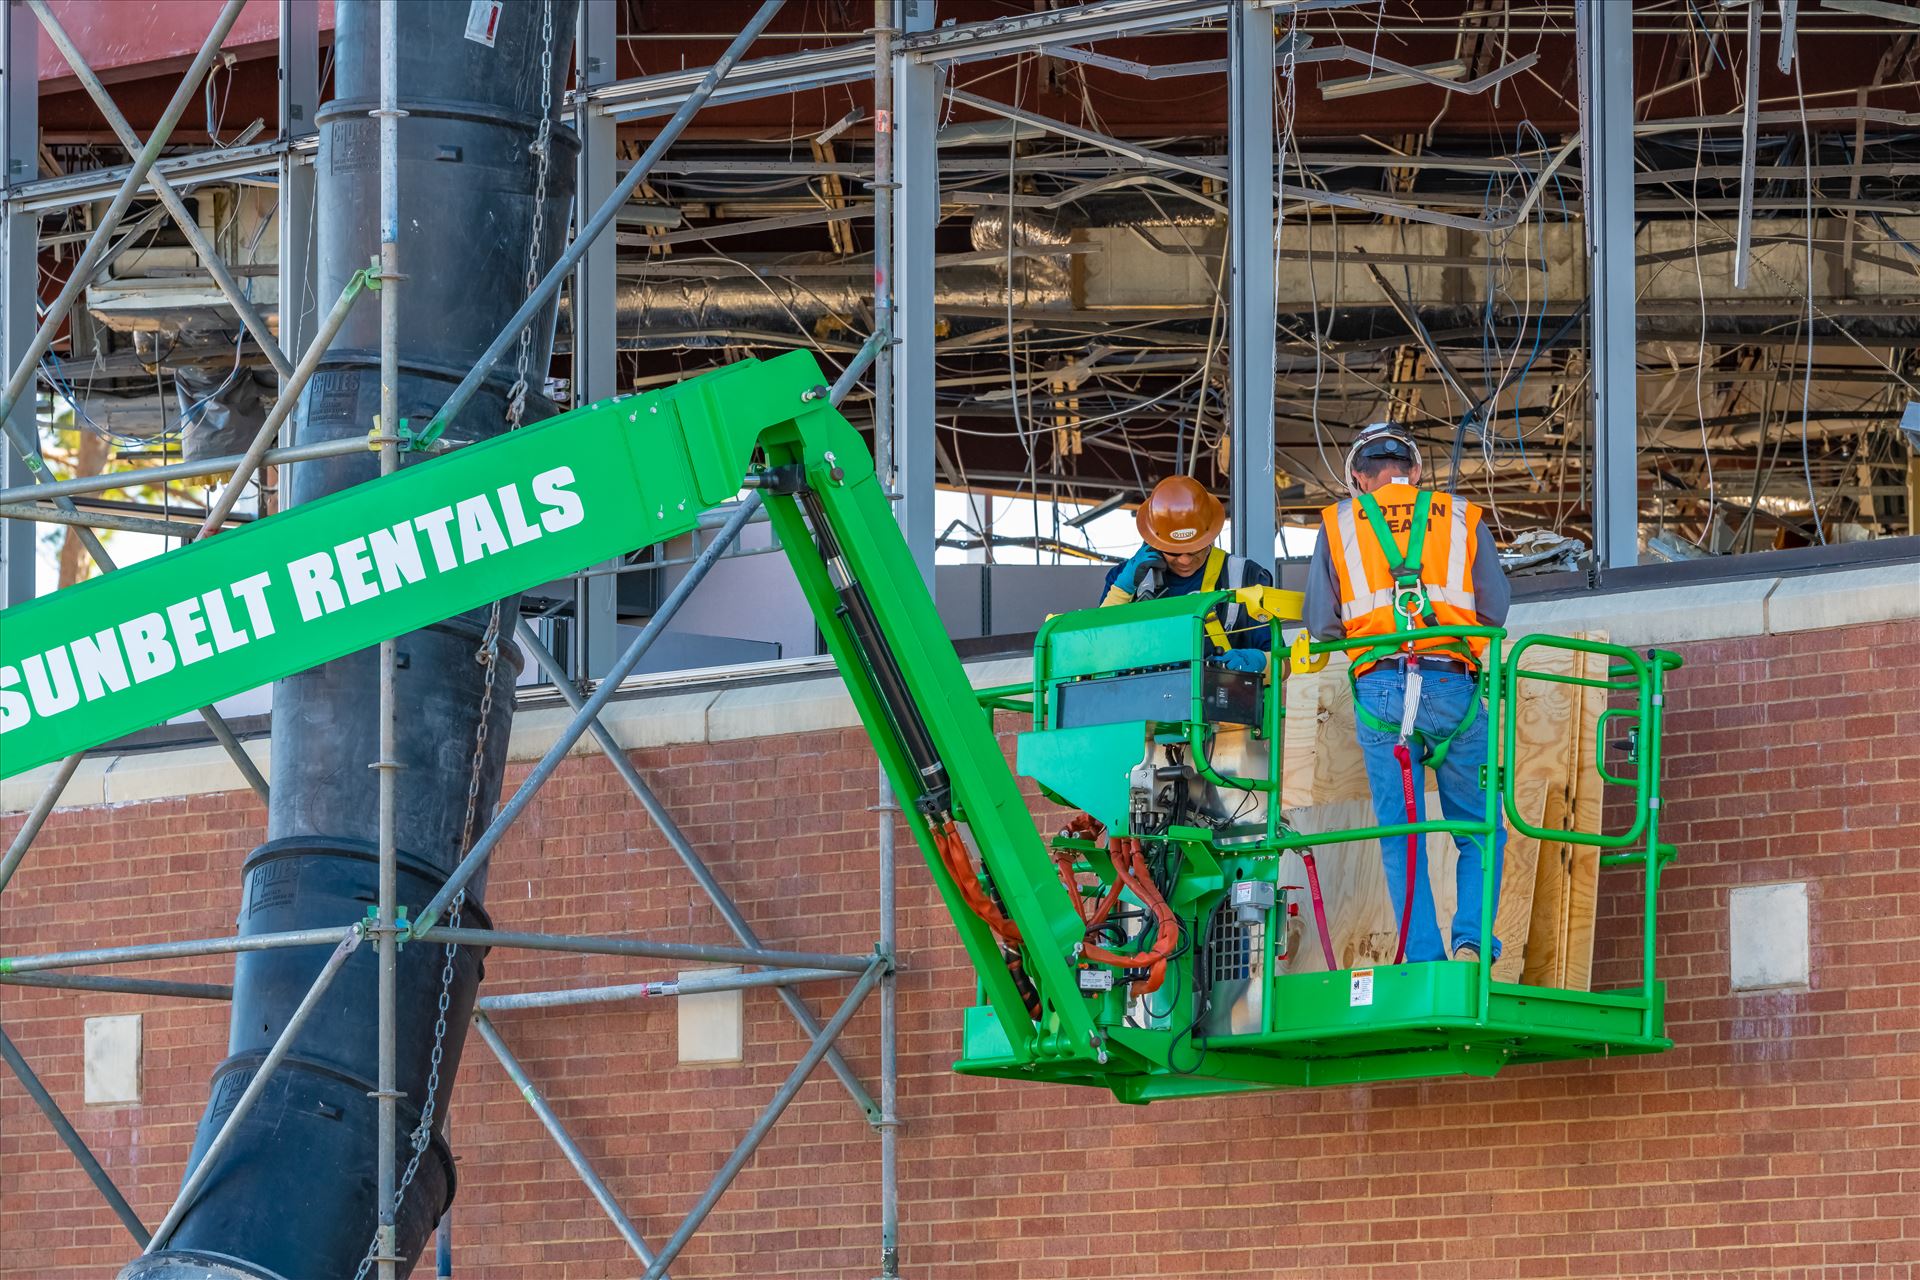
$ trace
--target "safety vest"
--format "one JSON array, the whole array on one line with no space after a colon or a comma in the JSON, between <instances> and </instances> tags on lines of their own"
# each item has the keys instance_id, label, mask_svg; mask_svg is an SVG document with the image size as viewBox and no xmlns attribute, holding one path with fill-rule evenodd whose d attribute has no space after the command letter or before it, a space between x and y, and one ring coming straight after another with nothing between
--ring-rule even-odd
<instances>
[{"instance_id":1,"label":"safety vest","mask_svg":"<svg viewBox=\"0 0 1920 1280\"><path fill-rule=\"evenodd\" d=\"M1323 509L1322 522L1340 593L1340 615L1348 639L1389 634L1407 629L1406 618L1397 606L1396 567L1417 578L1425 596L1420 626L1480 626L1471 576L1483 519L1482 509L1463 499L1397 482L1379 487L1366 497L1345 500ZM1438 651L1469 659L1477 666L1487 649L1485 638L1434 637L1413 642L1415 652ZM1379 659L1356 659L1355 674ZM1407 545L1410 534L1421 535L1418 547ZM1393 541L1383 545L1383 532Z\"/></svg>"}]
</instances>

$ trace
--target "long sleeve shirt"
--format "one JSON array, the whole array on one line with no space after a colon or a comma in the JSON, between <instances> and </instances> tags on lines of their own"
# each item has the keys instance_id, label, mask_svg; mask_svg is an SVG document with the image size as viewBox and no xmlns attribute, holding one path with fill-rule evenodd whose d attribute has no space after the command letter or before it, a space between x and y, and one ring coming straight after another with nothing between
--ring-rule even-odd
<instances>
[{"instance_id":1,"label":"long sleeve shirt","mask_svg":"<svg viewBox=\"0 0 1920 1280\"><path fill-rule=\"evenodd\" d=\"M1345 627L1340 615L1340 591L1336 571L1332 562L1326 531L1323 526L1314 547L1308 573L1304 622L1315 640L1346 638ZM1511 589L1499 562L1497 549L1491 536L1480 536L1470 570L1479 625L1503 626L1510 608Z\"/></svg>"},{"instance_id":2,"label":"long sleeve shirt","mask_svg":"<svg viewBox=\"0 0 1920 1280\"><path fill-rule=\"evenodd\" d=\"M1240 607L1223 604L1214 611L1228 632L1231 648L1269 651L1271 647L1271 631L1268 625L1252 623ZM1230 569L1219 585L1221 589L1273 585L1272 573L1256 562L1235 557L1233 563L1245 566L1237 575ZM1169 567L1159 569L1161 584L1155 594L1156 598L1191 594L1201 590L1205 568L1185 577L1174 575ZM1114 564L1107 573L1102 593L1112 588L1123 566ZM1233 581L1223 580L1229 577L1238 577Z\"/></svg>"}]
</instances>

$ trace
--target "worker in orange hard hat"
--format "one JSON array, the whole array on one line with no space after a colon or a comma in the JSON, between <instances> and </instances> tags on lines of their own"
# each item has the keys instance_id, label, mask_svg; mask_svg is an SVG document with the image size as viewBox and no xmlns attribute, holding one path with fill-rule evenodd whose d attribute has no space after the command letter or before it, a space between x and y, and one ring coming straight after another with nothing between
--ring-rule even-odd
<instances>
[{"instance_id":1,"label":"worker in orange hard hat","mask_svg":"<svg viewBox=\"0 0 1920 1280\"><path fill-rule=\"evenodd\" d=\"M1202 484L1188 476L1173 476L1160 481L1136 512L1136 525L1145 544L1129 560L1109 570L1102 606L1169 596L1272 585L1272 573L1263 566L1214 545L1226 522L1225 508ZM1212 655L1223 665L1244 671L1264 671L1271 642L1270 626L1249 617L1243 605L1223 603L1215 610L1231 645L1225 652Z\"/></svg>"},{"instance_id":2,"label":"worker in orange hard hat","mask_svg":"<svg viewBox=\"0 0 1920 1280\"><path fill-rule=\"evenodd\" d=\"M1357 733L1380 826L1425 820L1426 770L1432 768L1445 817L1451 821L1484 822L1490 735L1481 678L1487 638L1422 635L1430 627L1503 626L1511 595L1481 509L1461 496L1422 489L1422 457L1415 437L1400 423L1374 423L1360 432L1348 453L1345 477L1352 496L1325 508L1309 571L1304 620L1315 639L1379 637L1375 644L1350 650ZM1480 960L1483 935L1494 960L1502 945L1491 929L1501 878L1506 829L1496 813L1493 835L1457 835L1456 909L1444 944L1428 874L1423 837L1392 836L1381 840L1388 887L1400 928L1400 949L1407 961ZM1483 869L1490 856L1495 902L1483 902Z\"/></svg>"}]
</instances>

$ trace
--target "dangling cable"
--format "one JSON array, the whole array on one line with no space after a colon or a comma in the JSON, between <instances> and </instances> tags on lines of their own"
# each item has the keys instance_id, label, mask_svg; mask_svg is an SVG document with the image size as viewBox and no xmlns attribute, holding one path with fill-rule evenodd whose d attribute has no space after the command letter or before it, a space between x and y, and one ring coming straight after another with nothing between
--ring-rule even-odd
<instances>
[{"instance_id":1,"label":"dangling cable","mask_svg":"<svg viewBox=\"0 0 1920 1280\"><path fill-rule=\"evenodd\" d=\"M1409 831L1407 838L1403 903L1394 964L1403 963L1409 936L1416 879L1419 834ZM1403 737L1393 748L1395 757L1400 764L1407 821L1411 824L1418 821L1412 757L1407 740Z\"/></svg>"}]
</instances>

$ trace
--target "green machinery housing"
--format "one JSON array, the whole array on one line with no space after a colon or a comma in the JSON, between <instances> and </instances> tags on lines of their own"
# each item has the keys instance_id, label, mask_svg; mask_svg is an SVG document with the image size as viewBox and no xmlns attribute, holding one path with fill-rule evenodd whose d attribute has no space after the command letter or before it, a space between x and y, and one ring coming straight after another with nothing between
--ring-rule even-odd
<instances>
[{"instance_id":1,"label":"green machinery housing","mask_svg":"<svg viewBox=\"0 0 1920 1280\"><path fill-rule=\"evenodd\" d=\"M1668 847L1659 840L1660 703L1674 655L1539 635L1489 649L1486 710L1499 741L1482 821L1418 823L1418 831L1489 832L1501 818L1531 835L1604 848L1603 867L1640 872L1642 948L1639 985L1610 992L1565 991L1492 982L1490 960L1381 966L1366 972L1288 972L1281 947L1291 887L1278 882L1284 857L1311 845L1406 834L1403 826L1307 835L1289 830L1279 813L1284 658L1269 679L1208 664L1203 623L1218 594L1062 614L1038 635L1032 685L975 693L941 624L860 435L830 404L810 353L740 363L644 395L600 402L202 541L0 614L0 768L9 775L696 527L703 512L757 489L978 975L979 1003L965 1015L960 1072L1093 1085L1128 1100L1448 1074L1490 1074L1509 1064L1663 1050L1662 991L1654 976L1654 899ZM1541 831L1522 822L1512 798L1513 692L1525 678L1602 684L1637 731L1632 772L1606 778L1633 802L1625 828L1614 833ZM1051 797L1088 816L1052 840L1043 838L995 734L994 714L1008 709L1032 716L1017 762ZM1526 653L1554 646L1605 653L1610 669L1602 682L1526 670ZM463 535L429 550L415 536L430 525Z\"/></svg>"}]
</instances>

